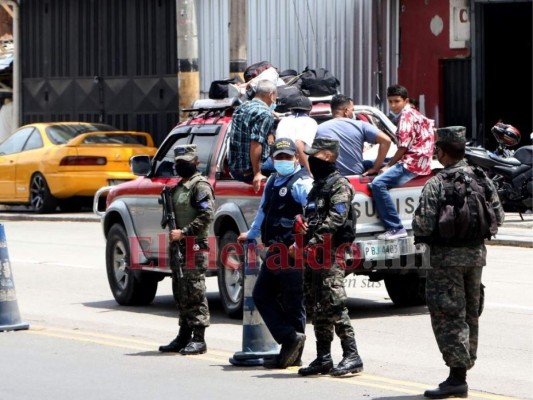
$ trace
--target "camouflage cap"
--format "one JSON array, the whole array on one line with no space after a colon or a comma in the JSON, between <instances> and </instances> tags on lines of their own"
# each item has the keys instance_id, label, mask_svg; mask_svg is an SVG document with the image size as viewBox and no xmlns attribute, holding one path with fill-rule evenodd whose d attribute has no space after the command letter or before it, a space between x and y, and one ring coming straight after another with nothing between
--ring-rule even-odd
<instances>
[{"instance_id":1,"label":"camouflage cap","mask_svg":"<svg viewBox=\"0 0 533 400\"><path fill-rule=\"evenodd\" d=\"M466 128L462 126L451 126L449 127L445 127L437 129L437 135L436 142L457 143L466 143Z\"/></svg>"},{"instance_id":2,"label":"camouflage cap","mask_svg":"<svg viewBox=\"0 0 533 400\"><path fill-rule=\"evenodd\" d=\"M193 161L197 156L197 146L194 144L188 144L186 145L179 145L174 148L174 151L175 161L181 160L188 161Z\"/></svg>"},{"instance_id":3,"label":"camouflage cap","mask_svg":"<svg viewBox=\"0 0 533 400\"><path fill-rule=\"evenodd\" d=\"M339 141L335 139L328 137L324 137L320 138L315 138L310 148L308 147L303 151L309 155L313 155L322 150L328 150L338 155L339 147Z\"/></svg>"}]
</instances>

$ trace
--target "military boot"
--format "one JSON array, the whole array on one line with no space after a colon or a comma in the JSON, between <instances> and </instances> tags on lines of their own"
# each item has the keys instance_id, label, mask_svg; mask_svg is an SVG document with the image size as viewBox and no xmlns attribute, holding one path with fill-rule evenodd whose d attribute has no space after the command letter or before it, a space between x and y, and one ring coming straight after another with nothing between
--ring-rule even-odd
<instances>
[{"instance_id":1,"label":"military boot","mask_svg":"<svg viewBox=\"0 0 533 400\"><path fill-rule=\"evenodd\" d=\"M207 352L207 348L204 337L205 331L205 327L195 327L193 330L193 337L186 347L182 349L179 353L183 355L190 355L203 354Z\"/></svg>"},{"instance_id":2,"label":"military boot","mask_svg":"<svg viewBox=\"0 0 533 400\"><path fill-rule=\"evenodd\" d=\"M313 361L312 361L308 367L301 368L298 370L298 374L304 376L322 374L328 374L333 367L333 363L331 355L331 342L329 341L320 340L316 342L317 354L317 358Z\"/></svg>"},{"instance_id":3,"label":"military boot","mask_svg":"<svg viewBox=\"0 0 533 400\"><path fill-rule=\"evenodd\" d=\"M356 343L354 337L348 337L340 341L343 351L343 358L340 363L336 367L331 370L330 375L335 376L341 376L350 373L357 373L363 371L363 363L357 351Z\"/></svg>"},{"instance_id":4,"label":"military boot","mask_svg":"<svg viewBox=\"0 0 533 400\"><path fill-rule=\"evenodd\" d=\"M424 396L428 398L435 399L450 398L448 397L468 398L468 386L466 380L466 368L450 368L450 373L449 377L445 381L440 384L438 388L430 390L424 391Z\"/></svg>"},{"instance_id":5,"label":"military boot","mask_svg":"<svg viewBox=\"0 0 533 400\"><path fill-rule=\"evenodd\" d=\"M181 326L177 337L173 340L167 345L163 345L159 347L159 352L179 352L190 342L193 330L187 326Z\"/></svg>"}]
</instances>

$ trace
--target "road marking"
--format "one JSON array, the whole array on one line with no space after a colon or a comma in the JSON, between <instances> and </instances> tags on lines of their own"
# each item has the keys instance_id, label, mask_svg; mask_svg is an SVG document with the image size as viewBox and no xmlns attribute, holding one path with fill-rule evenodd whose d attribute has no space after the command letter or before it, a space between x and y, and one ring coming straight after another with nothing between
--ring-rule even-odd
<instances>
[{"instance_id":1,"label":"road marking","mask_svg":"<svg viewBox=\"0 0 533 400\"><path fill-rule=\"evenodd\" d=\"M69 329L32 325L30 330L20 331L23 333L96 344L132 350L153 352L159 354L157 343L145 340L112 335L75 329ZM346 375L345 377L317 376L306 377L306 379L322 379L354 385L373 388L406 394L421 395L421 392L431 386L426 384L361 373L356 375ZM203 360L227 365L232 354L222 351L209 349L208 354L198 355L188 358L192 360ZM476 392L469 390L469 397L490 400L513 400L516 398L486 393ZM296 375L299 367L291 367L286 370L279 370L280 375L289 371ZM161 356L183 356L176 353L169 353ZM277 370L268 370L273 374Z\"/></svg>"}]
</instances>

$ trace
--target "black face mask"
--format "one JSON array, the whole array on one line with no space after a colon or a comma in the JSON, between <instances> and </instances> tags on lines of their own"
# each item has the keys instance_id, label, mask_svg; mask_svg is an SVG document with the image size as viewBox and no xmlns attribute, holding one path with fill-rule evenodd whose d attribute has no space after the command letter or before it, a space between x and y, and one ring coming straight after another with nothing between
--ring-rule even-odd
<instances>
[{"instance_id":1,"label":"black face mask","mask_svg":"<svg viewBox=\"0 0 533 400\"><path fill-rule=\"evenodd\" d=\"M336 169L335 163L325 161L313 156L309 156L308 160L309 164L310 171L315 179L321 179L326 177L335 171Z\"/></svg>"},{"instance_id":2,"label":"black face mask","mask_svg":"<svg viewBox=\"0 0 533 400\"><path fill-rule=\"evenodd\" d=\"M190 177L197 171L196 166L195 164L186 162L180 162L175 164L175 170L178 175L186 179Z\"/></svg>"}]
</instances>

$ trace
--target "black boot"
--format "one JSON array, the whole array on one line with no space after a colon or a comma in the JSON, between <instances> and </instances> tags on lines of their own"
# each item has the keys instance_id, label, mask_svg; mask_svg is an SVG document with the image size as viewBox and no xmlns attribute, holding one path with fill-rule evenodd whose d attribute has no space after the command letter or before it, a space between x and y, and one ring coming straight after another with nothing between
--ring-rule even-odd
<instances>
[{"instance_id":1,"label":"black boot","mask_svg":"<svg viewBox=\"0 0 533 400\"><path fill-rule=\"evenodd\" d=\"M193 330L186 326L181 326L177 337L173 340L167 345L163 345L159 347L159 352L179 352L190 342Z\"/></svg>"},{"instance_id":2,"label":"black boot","mask_svg":"<svg viewBox=\"0 0 533 400\"><path fill-rule=\"evenodd\" d=\"M205 331L205 327L195 327L193 330L193 337L186 347L182 349L179 353L183 355L190 355L203 354L207 352L207 348L204 337Z\"/></svg>"},{"instance_id":3,"label":"black boot","mask_svg":"<svg viewBox=\"0 0 533 400\"><path fill-rule=\"evenodd\" d=\"M440 384L438 388L432 390L428 390L424 392L424 396L428 398L435 399L439 399L451 397L466 398L468 397L468 386L466 382L466 368L450 368L450 373L449 377L445 381Z\"/></svg>"},{"instance_id":4,"label":"black boot","mask_svg":"<svg viewBox=\"0 0 533 400\"><path fill-rule=\"evenodd\" d=\"M267 369L284 369L280 363L280 359L279 355L272 358L265 359L263 363L263 367ZM303 346L300 350L296 359L290 366L302 366L302 361L301 359L304 347Z\"/></svg>"},{"instance_id":5,"label":"black boot","mask_svg":"<svg viewBox=\"0 0 533 400\"><path fill-rule=\"evenodd\" d=\"M330 375L335 376L341 376L350 373L357 373L363 371L363 363L357 351L356 343L354 337L349 337L341 340L341 344L343 351L343 358L340 363L336 367L331 370Z\"/></svg>"},{"instance_id":6,"label":"black boot","mask_svg":"<svg viewBox=\"0 0 533 400\"><path fill-rule=\"evenodd\" d=\"M316 342L317 354L317 358L313 361L312 361L308 367L300 368L297 373L303 376L322 374L328 374L333 367L333 363L331 355L331 342L329 341L320 340Z\"/></svg>"}]
</instances>

